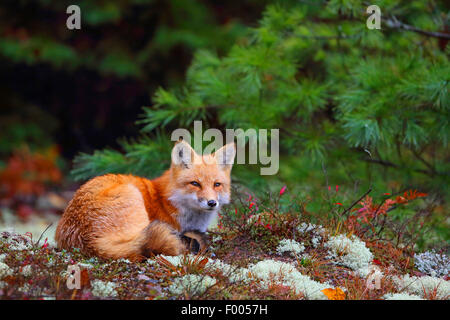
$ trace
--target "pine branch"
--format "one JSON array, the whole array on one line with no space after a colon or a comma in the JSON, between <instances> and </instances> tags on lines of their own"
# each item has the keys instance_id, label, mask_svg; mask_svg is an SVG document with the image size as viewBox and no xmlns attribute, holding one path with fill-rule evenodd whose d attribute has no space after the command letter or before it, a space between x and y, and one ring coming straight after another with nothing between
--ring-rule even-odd
<instances>
[{"instance_id":1,"label":"pine branch","mask_svg":"<svg viewBox=\"0 0 450 320\"><path fill-rule=\"evenodd\" d=\"M369 162L382 165L385 166L395 168L400 168L400 166L389 161L386 161L378 159L364 158L363 160L367 162ZM448 176L448 174L444 173L436 172L428 170L418 169L412 169L413 171L425 174L431 176L439 175L442 176Z\"/></svg>"},{"instance_id":2,"label":"pine branch","mask_svg":"<svg viewBox=\"0 0 450 320\"><path fill-rule=\"evenodd\" d=\"M434 175L435 174L437 174L437 172L434 166L428 162L413 148L412 147L412 152L416 158L422 162L428 169L429 167L430 172Z\"/></svg>"},{"instance_id":3,"label":"pine branch","mask_svg":"<svg viewBox=\"0 0 450 320\"><path fill-rule=\"evenodd\" d=\"M433 37L450 40L450 34L446 33L432 31L428 31L424 30L418 28L404 23L398 20L395 16L391 16L391 17L386 19L386 23L389 28L396 29L401 29L403 30L415 32L424 35L428 36Z\"/></svg>"},{"instance_id":4,"label":"pine branch","mask_svg":"<svg viewBox=\"0 0 450 320\"><path fill-rule=\"evenodd\" d=\"M393 29L402 29L408 31L415 32L423 35L450 40L450 34L446 33L431 31L429 31L423 30L411 25L409 25L398 20L394 15L390 14L385 14L384 15L390 17L386 19L385 19L387 26ZM372 4L368 2L363 2L365 6L369 6Z\"/></svg>"}]
</instances>

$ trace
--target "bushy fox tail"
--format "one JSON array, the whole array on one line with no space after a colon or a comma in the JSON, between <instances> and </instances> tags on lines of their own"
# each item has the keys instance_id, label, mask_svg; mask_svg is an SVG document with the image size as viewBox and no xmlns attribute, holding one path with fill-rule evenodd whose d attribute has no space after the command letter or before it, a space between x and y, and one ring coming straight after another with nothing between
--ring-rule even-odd
<instances>
[{"instance_id":1,"label":"bushy fox tail","mask_svg":"<svg viewBox=\"0 0 450 320\"><path fill-rule=\"evenodd\" d=\"M185 246L172 227L164 222L154 220L147 225L143 230L133 235L129 230L125 236L121 235L121 232L109 234L96 239L96 244L97 254L104 257L117 259L125 257L130 260L135 261L139 261L147 257L158 254L171 255L179 255L185 250Z\"/></svg>"},{"instance_id":2,"label":"bushy fox tail","mask_svg":"<svg viewBox=\"0 0 450 320\"><path fill-rule=\"evenodd\" d=\"M153 221L142 231L140 240L141 242L140 249L142 256L148 257L154 254L175 255L181 254L185 247L181 240L177 235L175 230L169 225L160 221L157 220Z\"/></svg>"}]
</instances>

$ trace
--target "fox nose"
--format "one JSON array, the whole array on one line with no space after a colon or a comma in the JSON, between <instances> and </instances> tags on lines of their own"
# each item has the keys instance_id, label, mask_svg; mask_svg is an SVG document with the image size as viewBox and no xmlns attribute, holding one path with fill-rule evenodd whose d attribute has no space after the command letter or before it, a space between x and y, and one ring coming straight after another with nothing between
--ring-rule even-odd
<instances>
[{"instance_id":1,"label":"fox nose","mask_svg":"<svg viewBox=\"0 0 450 320\"><path fill-rule=\"evenodd\" d=\"M213 208L214 207L218 204L217 203L215 200L209 200L207 203L209 207Z\"/></svg>"}]
</instances>

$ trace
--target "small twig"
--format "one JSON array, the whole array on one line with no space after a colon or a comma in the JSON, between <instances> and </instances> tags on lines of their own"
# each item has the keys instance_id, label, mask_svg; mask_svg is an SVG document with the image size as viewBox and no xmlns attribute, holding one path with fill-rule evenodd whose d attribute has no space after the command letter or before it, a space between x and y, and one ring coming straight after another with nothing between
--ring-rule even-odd
<instances>
[{"instance_id":1,"label":"small twig","mask_svg":"<svg viewBox=\"0 0 450 320\"><path fill-rule=\"evenodd\" d=\"M377 237L381 237L380 236L385 226L387 218L387 214L383 216L383 218L380 229L379 230L376 234Z\"/></svg>"},{"instance_id":2,"label":"small twig","mask_svg":"<svg viewBox=\"0 0 450 320\"><path fill-rule=\"evenodd\" d=\"M367 162L369 162L382 165L384 166L396 168L399 166L391 162L378 159L368 158L364 158L363 160Z\"/></svg>"},{"instance_id":3,"label":"small twig","mask_svg":"<svg viewBox=\"0 0 450 320\"><path fill-rule=\"evenodd\" d=\"M396 29L403 29L403 30L415 32L420 34L428 36L433 37L450 40L450 34L446 33L432 31L428 31L424 30L418 28L404 23L398 20L395 16L391 16L390 18L386 19L386 23L389 28Z\"/></svg>"},{"instance_id":4,"label":"small twig","mask_svg":"<svg viewBox=\"0 0 450 320\"><path fill-rule=\"evenodd\" d=\"M428 162L413 148L412 147L412 152L416 158L422 162L429 170L432 174L437 174L437 172L434 166Z\"/></svg>"},{"instance_id":5,"label":"small twig","mask_svg":"<svg viewBox=\"0 0 450 320\"><path fill-rule=\"evenodd\" d=\"M372 188L368 188L370 189L367 191L357 200L340 215L341 217L345 215L347 213L358 203L367 195L372 191Z\"/></svg>"},{"instance_id":6,"label":"small twig","mask_svg":"<svg viewBox=\"0 0 450 320\"><path fill-rule=\"evenodd\" d=\"M46 228L41 234L38 240L35 244L37 246L38 246L40 241L45 233L53 224L54 223L50 223Z\"/></svg>"},{"instance_id":7,"label":"small twig","mask_svg":"<svg viewBox=\"0 0 450 320\"><path fill-rule=\"evenodd\" d=\"M377 159L373 159L365 158L363 160L367 162L378 164L389 167L395 168L399 168L399 165L395 164L391 162ZM412 171L422 173L431 176L438 175L442 176L446 176L448 175L447 173L437 172L436 173L428 170L418 169L413 169L411 168Z\"/></svg>"}]
</instances>

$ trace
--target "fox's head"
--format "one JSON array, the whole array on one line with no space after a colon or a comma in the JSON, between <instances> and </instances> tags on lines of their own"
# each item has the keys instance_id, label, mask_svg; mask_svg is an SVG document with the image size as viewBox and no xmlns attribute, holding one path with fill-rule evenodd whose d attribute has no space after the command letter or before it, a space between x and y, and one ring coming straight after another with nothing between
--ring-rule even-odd
<instances>
[{"instance_id":1,"label":"fox's head","mask_svg":"<svg viewBox=\"0 0 450 320\"><path fill-rule=\"evenodd\" d=\"M212 212L216 211L224 204L229 203L230 199L231 171L236 151L234 143L227 144L214 153L205 155L198 155L186 141L179 141L175 145L172 151L172 162L170 170L172 176L173 190L170 200L178 206L201 212Z\"/></svg>"}]
</instances>

